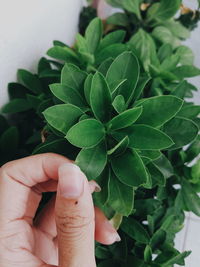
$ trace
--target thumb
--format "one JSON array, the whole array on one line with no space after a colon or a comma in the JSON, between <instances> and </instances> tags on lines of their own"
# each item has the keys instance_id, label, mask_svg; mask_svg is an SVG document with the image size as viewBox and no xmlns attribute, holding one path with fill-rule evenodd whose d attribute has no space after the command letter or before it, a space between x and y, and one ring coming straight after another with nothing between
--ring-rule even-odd
<instances>
[{"instance_id":1,"label":"thumb","mask_svg":"<svg viewBox=\"0 0 200 267\"><path fill-rule=\"evenodd\" d=\"M59 264L60 267L74 267L78 266L85 267L96 267L94 252L94 230L95 226L94 219L94 208L91 194L88 182L85 176L76 164L66 163L61 165L58 171L59 177L55 209L56 221L58 236L58 242Z\"/></svg>"}]
</instances>

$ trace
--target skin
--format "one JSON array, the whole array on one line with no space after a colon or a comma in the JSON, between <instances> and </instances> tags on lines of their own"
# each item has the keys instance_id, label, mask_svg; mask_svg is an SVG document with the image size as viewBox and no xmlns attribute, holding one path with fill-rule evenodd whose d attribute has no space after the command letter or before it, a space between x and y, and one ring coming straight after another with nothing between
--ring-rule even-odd
<instances>
[{"instance_id":1,"label":"skin","mask_svg":"<svg viewBox=\"0 0 200 267\"><path fill-rule=\"evenodd\" d=\"M103 244L111 244L117 241L120 241L120 237L101 211L93 205L92 196L92 192L101 190L94 181L88 182L85 176L78 167L69 160L57 154L49 153L45 154L33 156L10 162L0 168L0 267L12 267L16 266L25 267L51 267L55 266L66 267L96 267L94 252L94 248L95 240ZM42 192L53 192L57 190L57 194L51 199L38 216L34 219L37 208L42 197Z\"/></svg>"}]
</instances>

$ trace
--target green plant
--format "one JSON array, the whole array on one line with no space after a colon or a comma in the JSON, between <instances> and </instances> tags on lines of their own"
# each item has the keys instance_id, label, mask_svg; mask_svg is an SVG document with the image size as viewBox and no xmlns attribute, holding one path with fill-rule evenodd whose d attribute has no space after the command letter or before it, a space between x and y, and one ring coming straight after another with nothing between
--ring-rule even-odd
<instances>
[{"instance_id":1,"label":"green plant","mask_svg":"<svg viewBox=\"0 0 200 267\"><path fill-rule=\"evenodd\" d=\"M166 8L166 1L134 1L128 1L108 0L110 4L123 8L124 12L112 15L104 26L99 18L93 19L88 26L84 35L78 34L73 49L60 41L54 41L54 46L46 52L54 60L43 58L39 61L37 75L24 70L18 70L18 83L9 83L10 102L3 107L2 112L12 114L9 118L10 127L3 117L0 117L1 129L0 148L5 157L1 159L1 164L11 159L37 153L56 152L74 159L89 179L95 179L102 187L102 193L94 193L95 204L101 208L119 230L122 242L108 247L96 243L96 258L99 267L116 266L171 266L175 264L184 265L184 259L190 252L179 253L174 247L175 234L182 229L184 221L184 211L191 211L200 216L200 200L197 194L200 190L199 160L191 168L189 164L200 154L199 119L200 107L183 100L193 95L193 91L197 89L184 78L200 75L200 70L193 65L193 53L188 47L180 45L180 40L189 37L189 32L181 23L181 18L173 18L180 7L181 1L169 1ZM11 153L5 142L9 143L11 139L15 144ZM85 24L94 16L92 12ZM144 4L145 10L141 10L141 4Z\"/></svg>"}]
</instances>

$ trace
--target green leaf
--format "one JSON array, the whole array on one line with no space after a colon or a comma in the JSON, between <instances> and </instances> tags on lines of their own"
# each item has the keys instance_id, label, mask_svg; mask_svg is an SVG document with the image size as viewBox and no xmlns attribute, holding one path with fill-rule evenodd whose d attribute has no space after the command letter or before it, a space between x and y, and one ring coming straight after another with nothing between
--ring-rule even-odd
<instances>
[{"instance_id":1,"label":"green leaf","mask_svg":"<svg viewBox=\"0 0 200 267\"><path fill-rule=\"evenodd\" d=\"M117 91L117 95L118 94L124 95L125 101L128 101L131 97L132 96L138 81L139 77L139 72L140 72L139 68L139 64L137 59L132 52L125 52L124 53L118 56L111 65L109 69L108 70L106 77L107 80L109 85L112 85L113 82L117 80L120 81L126 79L128 80L120 86Z\"/></svg>"},{"instance_id":2,"label":"green leaf","mask_svg":"<svg viewBox=\"0 0 200 267\"><path fill-rule=\"evenodd\" d=\"M172 19L173 20L165 21L164 21L163 25L169 29L174 36L180 39L186 39L190 37L190 33L188 29L182 25L179 21L176 21Z\"/></svg>"},{"instance_id":3,"label":"green leaf","mask_svg":"<svg viewBox=\"0 0 200 267\"><path fill-rule=\"evenodd\" d=\"M163 153L162 156L157 159L153 161L154 165L156 165L156 166L163 175L165 179L167 179L172 176L174 175L174 170L170 162L164 155Z\"/></svg>"},{"instance_id":4,"label":"green leaf","mask_svg":"<svg viewBox=\"0 0 200 267\"><path fill-rule=\"evenodd\" d=\"M72 144L78 147L83 148L88 148L96 146L97 144L101 142L105 135L105 130L102 124L98 121L94 119L87 119L79 122L72 127L68 132L66 136L67 140Z\"/></svg>"},{"instance_id":5,"label":"green leaf","mask_svg":"<svg viewBox=\"0 0 200 267\"><path fill-rule=\"evenodd\" d=\"M73 88L79 90L77 91L81 92L81 88L83 87L84 80L86 79L87 75L88 74L82 71L76 66L72 64L68 63L66 63L63 68L61 74L61 83L65 85L67 85Z\"/></svg>"},{"instance_id":6,"label":"green leaf","mask_svg":"<svg viewBox=\"0 0 200 267\"><path fill-rule=\"evenodd\" d=\"M183 102L182 100L174 96L164 95L166 96L158 96L145 99L144 100L141 104L139 102L136 106L142 105L141 106L143 107L143 111L141 115L137 121L138 124L146 124L155 127L161 126L175 116L182 106Z\"/></svg>"},{"instance_id":7,"label":"green leaf","mask_svg":"<svg viewBox=\"0 0 200 267\"><path fill-rule=\"evenodd\" d=\"M90 102L92 110L96 118L104 122L108 120L109 120L111 107L111 97L109 89L106 81L103 75L102 74L97 72L93 77L92 82L90 96Z\"/></svg>"},{"instance_id":8,"label":"green leaf","mask_svg":"<svg viewBox=\"0 0 200 267\"><path fill-rule=\"evenodd\" d=\"M183 80L181 79L193 77L200 75L200 69L194 66L190 65L184 65L177 67L174 71L173 73L179 78L177 79Z\"/></svg>"},{"instance_id":9,"label":"green leaf","mask_svg":"<svg viewBox=\"0 0 200 267\"><path fill-rule=\"evenodd\" d=\"M110 131L121 129L127 127L131 125L138 119L142 112L142 107L139 107L135 108L129 109L123 112L115 117L108 123L108 127Z\"/></svg>"},{"instance_id":10,"label":"green leaf","mask_svg":"<svg viewBox=\"0 0 200 267\"><path fill-rule=\"evenodd\" d=\"M34 75L28 71L23 69L19 69L17 73L17 77L19 82L20 83L30 90L34 93L37 94L42 92L43 90L42 85L39 79L36 75Z\"/></svg>"},{"instance_id":11,"label":"green leaf","mask_svg":"<svg viewBox=\"0 0 200 267\"><path fill-rule=\"evenodd\" d=\"M12 100L16 98L26 98L26 94L31 91L26 90L28 89L22 85L18 83L9 83L8 85L8 89L9 99Z\"/></svg>"},{"instance_id":12,"label":"green leaf","mask_svg":"<svg viewBox=\"0 0 200 267\"><path fill-rule=\"evenodd\" d=\"M146 166L148 169L152 179L152 186L155 187L156 185L165 186L166 184L166 180L164 176L157 166L151 162L149 163Z\"/></svg>"},{"instance_id":13,"label":"green leaf","mask_svg":"<svg viewBox=\"0 0 200 267\"><path fill-rule=\"evenodd\" d=\"M115 13L107 18L106 22L108 23L106 24L111 24L121 26L127 27L129 24L129 20L128 16L124 13L116 12L118 13Z\"/></svg>"},{"instance_id":14,"label":"green leaf","mask_svg":"<svg viewBox=\"0 0 200 267\"><path fill-rule=\"evenodd\" d=\"M3 113L12 114L19 112L23 112L28 110L32 108L32 107L29 102L25 99L19 98L17 98L10 101L10 102L3 106L2 110L1 110Z\"/></svg>"},{"instance_id":15,"label":"green leaf","mask_svg":"<svg viewBox=\"0 0 200 267\"><path fill-rule=\"evenodd\" d=\"M150 244L151 247L153 251L158 248L159 249L161 245L165 242L166 238L166 236L167 236L165 231L162 229L160 229L156 231L151 239Z\"/></svg>"},{"instance_id":16,"label":"green leaf","mask_svg":"<svg viewBox=\"0 0 200 267\"><path fill-rule=\"evenodd\" d=\"M175 54L174 54L170 56L163 61L161 65L161 71L173 71L176 67L179 62L180 62L179 55Z\"/></svg>"},{"instance_id":17,"label":"green leaf","mask_svg":"<svg viewBox=\"0 0 200 267\"><path fill-rule=\"evenodd\" d=\"M159 150L141 150L139 153L140 156L146 158L151 159L149 160L154 160L159 158L162 154Z\"/></svg>"},{"instance_id":18,"label":"green leaf","mask_svg":"<svg viewBox=\"0 0 200 267\"><path fill-rule=\"evenodd\" d=\"M16 157L15 155L17 151L19 143L19 133L17 128L13 126L11 126L3 132L3 133L0 137L0 152L3 157L1 157L0 161L2 164L2 159L4 164L7 161L12 160Z\"/></svg>"},{"instance_id":19,"label":"green leaf","mask_svg":"<svg viewBox=\"0 0 200 267\"><path fill-rule=\"evenodd\" d=\"M118 157L115 157L111 158L111 162L112 168L115 174L119 179L121 182L127 185L135 187L139 186L146 183L148 174L147 173L144 165L141 159L136 151L126 151L126 152ZM126 166L126 168L123 167Z\"/></svg>"},{"instance_id":20,"label":"green leaf","mask_svg":"<svg viewBox=\"0 0 200 267\"><path fill-rule=\"evenodd\" d=\"M59 131L65 134L66 134L69 129L76 123L78 119L83 113L79 108L73 105L69 104L61 104L53 106L52 106L45 110L43 113L46 120L50 125Z\"/></svg>"},{"instance_id":21,"label":"green leaf","mask_svg":"<svg viewBox=\"0 0 200 267\"><path fill-rule=\"evenodd\" d=\"M80 107L85 107L86 105L86 104L82 96L78 90L67 85L59 84L51 84L50 87L51 92L59 99L65 103L73 104L74 105Z\"/></svg>"},{"instance_id":22,"label":"green leaf","mask_svg":"<svg viewBox=\"0 0 200 267\"><path fill-rule=\"evenodd\" d=\"M96 146L92 148L86 149L82 149L79 153L76 159L76 163L86 175L89 180L95 179L95 178L99 176L105 167L107 160L107 154L105 142L101 142Z\"/></svg>"},{"instance_id":23,"label":"green leaf","mask_svg":"<svg viewBox=\"0 0 200 267\"><path fill-rule=\"evenodd\" d=\"M154 38L162 43L169 43L173 46L171 47L178 47L176 46L180 45L179 39L176 39L176 37L174 37L169 29L163 26L157 26L157 28L156 26L152 32L152 35Z\"/></svg>"},{"instance_id":24,"label":"green leaf","mask_svg":"<svg viewBox=\"0 0 200 267\"><path fill-rule=\"evenodd\" d=\"M183 46L179 46L176 50L176 54L179 55L180 59L180 64L185 65L193 65L194 61L194 55L193 51L189 47L182 45Z\"/></svg>"},{"instance_id":25,"label":"green leaf","mask_svg":"<svg viewBox=\"0 0 200 267\"><path fill-rule=\"evenodd\" d=\"M200 179L200 159L195 163L196 164L192 166L191 173L192 178L191 182L194 183L199 183Z\"/></svg>"},{"instance_id":26,"label":"green leaf","mask_svg":"<svg viewBox=\"0 0 200 267\"><path fill-rule=\"evenodd\" d=\"M132 212L134 199L134 193L133 188L130 187L120 182L116 176L112 173L110 179L110 188L109 186L110 192L109 203L112 208L118 213L122 215L127 216Z\"/></svg>"},{"instance_id":27,"label":"green leaf","mask_svg":"<svg viewBox=\"0 0 200 267\"><path fill-rule=\"evenodd\" d=\"M117 95L119 96L116 96L112 104L112 105L116 111L116 112L120 113L124 111L126 108L125 100L123 96L121 95Z\"/></svg>"},{"instance_id":28,"label":"green leaf","mask_svg":"<svg viewBox=\"0 0 200 267\"><path fill-rule=\"evenodd\" d=\"M40 74L44 71L47 70L51 70L51 66L49 62L46 58L42 57L39 62L38 65L38 74Z\"/></svg>"},{"instance_id":29,"label":"green leaf","mask_svg":"<svg viewBox=\"0 0 200 267\"><path fill-rule=\"evenodd\" d=\"M184 259L190 255L191 254L190 250L188 253L187 251L182 253L181 253L168 260L168 261L161 265L164 267L167 267L173 264L176 264L177 262L179 265L181 260L181 265L185 266L183 265L185 265Z\"/></svg>"},{"instance_id":30,"label":"green leaf","mask_svg":"<svg viewBox=\"0 0 200 267\"><path fill-rule=\"evenodd\" d=\"M123 30L118 30L113 32L112 32L106 35L101 42L100 47L100 49L102 49L110 45L123 42L123 41L125 37L126 32Z\"/></svg>"},{"instance_id":31,"label":"green leaf","mask_svg":"<svg viewBox=\"0 0 200 267\"><path fill-rule=\"evenodd\" d=\"M104 75L105 77L106 75L106 74L110 66L114 60L115 59L109 58L107 59L101 63L101 64L98 69L98 71Z\"/></svg>"},{"instance_id":32,"label":"green leaf","mask_svg":"<svg viewBox=\"0 0 200 267\"><path fill-rule=\"evenodd\" d=\"M124 9L128 10L128 11L133 13L138 17L136 18L141 19L140 6L142 1L140 0L124 0L123 3L123 5Z\"/></svg>"},{"instance_id":33,"label":"green leaf","mask_svg":"<svg viewBox=\"0 0 200 267\"><path fill-rule=\"evenodd\" d=\"M144 258L145 262L151 262L152 258L152 250L150 246L148 245L146 245L144 252Z\"/></svg>"},{"instance_id":34,"label":"green leaf","mask_svg":"<svg viewBox=\"0 0 200 267\"><path fill-rule=\"evenodd\" d=\"M110 45L99 51L96 55L96 62L95 60L96 65L98 65L102 63L104 61L109 58L113 58L114 59L119 56L119 55L127 50L127 48L125 44L121 44L117 43L117 44Z\"/></svg>"},{"instance_id":35,"label":"green leaf","mask_svg":"<svg viewBox=\"0 0 200 267\"><path fill-rule=\"evenodd\" d=\"M117 141L121 140L124 136L128 136L129 138L129 147L132 148L148 150L156 150L165 149L173 145L173 142L169 136L168 136L163 132L157 129L151 127L147 125L142 125L136 124L138 125L133 125L127 128L114 133L112 135Z\"/></svg>"},{"instance_id":36,"label":"green leaf","mask_svg":"<svg viewBox=\"0 0 200 267\"><path fill-rule=\"evenodd\" d=\"M147 32L142 29L139 29L137 33L133 35L129 42L130 49L134 51L135 50L137 55L140 60L140 61L144 67L144 68L147 72L149 70L149 66L150 64L154 64L157 65L158 61L156 54L156 47L154 42L151 36Z\"/></svg>"},{"instance_id":37,"label":"green leaf","mask_svg":"<svg viewBox=\"0 0 200 267\"><path fill-rule=\"evenodd\" d=\"M100 43L100 41L102 37L103 32L103 28L102 21L101 22L100 18L96 18L92 20L86 30L85 36L86 42L88 49L89 53L94 54L96 51Z\"/></svg>"},{"instance_id":38,"label":"green leaf","mask_svg":"<svg viewBox=\"0 0 200 267\"><path fill-rule=\"evenodd\" d=\"M171 0L165 1L167 0L161 0L160 3L156 3L151 6L148 11L147 16L148 20L155 19L161 21L165 21L169 19L174 16L180 7L181 3L181 0Z\"/></svg>"},{"instance_id":39,"label":"green leaf","mask_svg":"<svg viewBox=\"0 0 200 267\"><path fill-rule=\"evenodd\" d=\"M150 239L148 232L145 229L142 225L142 224L137 221L134 219L129 217L129 218L124 217L121 225L121 229L128 235L133 239L143 244L148 244Z\"/></svg>"},{"instance_id":40,"label":"green leaf","mask_svg":"<svg viewBox=\"0 0 200 267\"><path fill-rule=\"evenodd\" d=\"M192 187L190 183L185 179L182 179L182 188L181 190L184 203L188 210L191 211L198 216L200 216L200 198Z\"/></svg>"},{"instance_id":41,"label":"green leaf","mask_svg":"<svg viewBox=\"0 0 200 267\"><path fill-rule=\"evenodd\" d=\"M138 83L136 87L133 95L133 99L134 101L138 100L144 90L146 86L150 80L150 77L146 75L147 76L141 76L139 79Z\"/></svg>"},{"instance_id":42,"label":"green leaf","mask_svg":"<svg viewBox=\"0 0 200 267\"><path fill-rule=\"evenodd\" d=\"M167 58L171 56L173 52L173 50L171 44L167 43L165 43L159 48L158 53L158 57L161 63Z\"/></svg>"},{"instance_id":43,"label":"green leaf","mask_svg":"<svg viewBox=\"0 0 200 267\"><path fill-rule=\"evenodd\" d=\"M198 135L194 142L187 148L186 152L187 158L186 157L186 162L190 162L191 161L195 158L200 154L200 135Z\"/></svg>"},{"instance_id":44,"label":"green leaf","mask_svg":"<svg viewBox=\"0 0 200 267\"><path fill-rule=\"evenodd\" d=\"M86 79L84 85L84 94L87 102L90 106L90 96L91 88L92 84L93 76L92 74L89 74Z\"/></svg>"},{"instance_id":45,"label":"green leaf","mask_svg":"<svg viewBox=\"0 0 200 267\"><path fill-rule=\"evenodd\" d=\"M187 105L189 106L184 106L179 112L177 115L177 116L190 119L194 119L196 117L200 114L200 106L196 105Z\"/></svg>"},{"instance_id":46,"label":"green leaf","mask_svg":"<svg viewBox=\"0 0 200 267\"><path fill-rule=\"evenodd\" d=\"M124 153L126 149L128 146L129 140L127 136L125 137L116 145L112 148L107 151L107 154L110 155L115 154L113 155L118 155Z\"/></svg>"},{"instance_id":47,"label":"green leaf","mask_svg":"<svg viewBox=\"0 0 200 267\"><path fill-rule=\"evenodd\" d=\"M103 190L99 191L101 192L94 193L94 199L95 205L99 206L102 210L102 207L106 205L109 199L110 195L110 188L109 190L110 184L110 169L106 166L101 174L95 180L98 184Z\"/></svg>"},{"instance_id":48,"label":"green leaf","mask_svg":"<svg viewBox=\"0 0 200 267\"><path fill-rule=\"evenodd\" d=\"M174 145L169 149L176 149L188 144L193 141L196 137L198 133L198 129L199 130L196 124L192 121L191 120L179 117L176 117L169 121L164 127L164 131L167 135L171 137L174 143Z\"/></svg>"},{"instance_id":49,"label":"green leaf","mask_svg":"<svg viewBox=\"0 0 200 267\"><path fill-rule=\"evenodd\" d=\"M79 62L79 59L77 55L74 50L66 46L63 47L59 46L54 46L47 51L47 55L56 59L71 63L75 63L75 64Z\"/></svg>"},{"instance_id":50,"label":"green leaf","mask_svg":"<svg viewBox=\"0 0 200 267\"><path fill-rule=\"evenodd\" d=\"M107 3L114 7L117 7L122 8L123 7L122 4L121 0L106 0Z\"/></svg>"}]
</instances>

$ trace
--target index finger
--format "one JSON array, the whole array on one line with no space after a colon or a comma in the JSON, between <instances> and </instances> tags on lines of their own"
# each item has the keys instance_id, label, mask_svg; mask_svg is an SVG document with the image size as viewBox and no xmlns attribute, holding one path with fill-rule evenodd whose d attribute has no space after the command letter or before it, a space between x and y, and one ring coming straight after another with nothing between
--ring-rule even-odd
<instances>
[{"instance_id":1,"label":"index finger","mask_svg":"<svg viewBox=\"0 0 200 267\"><path fill-rule=\"evenodd\" d=\"M33 191L32 188L39 183L43 183L43 188L46 181L53 179L54 181L58 180L58 170L60 166L64 163L69 162L69 160L63 156L51 153L36 155L13 161L6 164L0 169L0 224L19 219L24 219L31 223L34 216L39 203L41 199L41 195Z\"/></svg>"}]
</instances>

